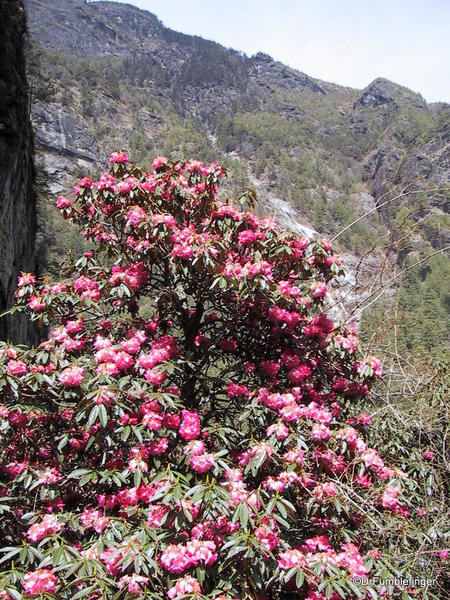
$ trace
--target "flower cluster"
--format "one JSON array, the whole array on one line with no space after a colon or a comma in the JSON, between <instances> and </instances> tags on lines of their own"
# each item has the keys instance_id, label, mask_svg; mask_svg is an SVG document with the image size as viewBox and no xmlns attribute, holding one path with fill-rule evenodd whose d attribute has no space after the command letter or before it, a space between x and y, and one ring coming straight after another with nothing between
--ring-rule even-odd
<instances>
[{"instance_id":1,"label":"flower cluster","mask_svg":"<svg viewBox=\"0 0 450 600\"><path fill-rule=\"evenodd\" d=\"M212 541L205 541L196 539L192 539L186 545L180 544L176 545L172 544L165 548L161 555L161 563L166 570L172 573L182 573L193 566L195 567L200 564L211 565L217 560L218 556L216 552L216 544Z\"/></svg>"}]
</instances>

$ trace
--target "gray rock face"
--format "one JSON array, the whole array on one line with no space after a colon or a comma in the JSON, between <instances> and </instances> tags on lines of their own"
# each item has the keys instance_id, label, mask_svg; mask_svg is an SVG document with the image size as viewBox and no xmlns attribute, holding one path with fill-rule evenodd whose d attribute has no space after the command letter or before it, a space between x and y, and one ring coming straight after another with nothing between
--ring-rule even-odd
<instances>
[{"instance_id":1,"label":"gray rock face","mask_svg":"<svg viewBox=\"0 0 450 600\"><path fill-rule=\"evenodd\" d=\"M132 52L127 42L127 34L134 24L139 25L138 20L133 18L133 14L139 13L138 9L130 6L126 18L122 9L118 15L111 2L110 11L117 17L114 24L106 20L95 4L88 5L82 0L74 0L70 2L57 0L37 0L32 2L26 2L26 7L38 37L44 39L47 31L51 30L51 43L46 44L48 48L57 50L63 53L71 53L80 56L86 55L95 56L111 55L122 56L131 56ZM146 30L150 32L149 23ZM155 27L158 22L155 18ZM78 25L74 28L74 22Z\"/></svg>"},{"instance_id":2,"label":"gray rock face","mask_svg":"<svg viewBox=\"0 0 450 600\"><path fill-rule=\"evenodd\" d=\"M36 143L47 150L52 150L63 155L87 160L93 162L96 160L96 144L89 132L89 128L83 118L74 111L56 104L36 104L33 108L32 122L34 128Z\"/></svg>"},{"instance_id":3,"label":"gray rock face","mask_svg":"<svg viewBox=\"0 0 450 600\"><path fill-rule=\"evenodd\" d=\"M393 86L388 82L385 83L381 81L377 80L366 88L361 96L358 100L357 103L365 107L369 106L374 107L391 104L394 108L398 106L392 94Z\"/></svg>"},{"instance_id":4,"label":"gray rock face","mask_svg":"<svg viewBox=\"0 0 450 600\"><path fill-rule=\"evenodd\" d=\"M35 252L35 240L37 225L35 200L33 192L33 139L28 110L28 99L23 48L26 24L23 3L19 0L0 3L0 313L13 304L17 278L21 271L34 271L36 267ZM0 319L0 339L10 339L16 343L33 342L37 338L35 329L24 315L15 315Z\"/></svg>"},{"instance_id":5,"label":"gray rock face","mask_svg":"<svg viewBox=\"0 0 450 600\"><path fill-rule=\"evenodd\" d=\"M325 95L326 91L322 88L316 80L279 62L273 60L270 56L260 52L255 55L251 60L251 74L256 81L261 85L265 85L276 84L283 88L300 91L308 89L318 94Z\"/></svg>"},{"instance_id":6,"label":"gray rock face","mask_svg":"<svg viewBox=\"0 0 450 600\"><path fill-rule=\"evenodd\" d=\"M355 107L359 106L376 108L382 105L391 110L397 109L401 104L408 103L420 109L425 110L427 109L426 103L421 96L410 91L388 80L382 78L378 78L364 89L361 95L355 102Z\"/></svg>"}]
</instances>

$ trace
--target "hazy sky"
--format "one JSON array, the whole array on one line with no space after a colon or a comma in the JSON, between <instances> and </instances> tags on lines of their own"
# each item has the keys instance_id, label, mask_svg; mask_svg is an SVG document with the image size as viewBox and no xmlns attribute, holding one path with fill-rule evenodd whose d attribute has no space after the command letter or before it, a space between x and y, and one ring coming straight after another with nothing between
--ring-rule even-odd
<instances>
[{"instance_id":1,"label":"hazy sky","mask_svg":"<svg viewBox=\"0 0 450 600\"><path fill-rule=\"evenodd\" d=\"M150 11L157 15L165 25L175 30L198 35L244 52L250 56L258 51L262 51L281 61L314 77L361 89L378 76L385 77L419 92L429 101L450 101L450 0L123 0Z\"/></svg>"}]
</instances>

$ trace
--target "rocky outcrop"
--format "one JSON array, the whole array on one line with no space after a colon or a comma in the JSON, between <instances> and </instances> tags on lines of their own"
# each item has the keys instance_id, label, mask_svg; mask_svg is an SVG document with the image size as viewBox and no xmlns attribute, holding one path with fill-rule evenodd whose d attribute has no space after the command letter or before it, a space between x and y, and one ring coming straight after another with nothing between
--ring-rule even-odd
<instances>
[{"instance_id":1,"label":"rocky outcrop","mask_svg":"<svg viewBox=\"0 0 450 600\"><path fill-rule=\"evenodd\" d=\"M13 303L17 279L21 271L34 271L36 266L35 255L35 240L37 227L36 206L33 191L33 139L29 113L29 105L25 72L24 47L24 39L26 32L26 22L23 4L21 0L12 0L0 3L0 313ZM16 343L33 342L36 338L35 330L24 315L14 315L0 319L0 339L10 339Z\"/></svg>"},{"instance_id":2,"label":"rocky outcrop","mask_svg":"<svg viewBox=\"0 0 450 600\"><path fill-rule=\"evenodd\" d=\"M45 105L41 104L36 104L33 110L33 114L32 118L37 144L48 150L54 151L63 155L78 159L83 159L93 163L96 159L96 144L89 132L88 127L84 119L73 110L54 104Z\"/></svg>"},{"instance_id":3,"label":"rocky outcrop","mask_svg":"<svg viewBox=\"0 0 450 600\"><path fill-rule=\"evenodd\" d=\"M426 103L421 96L405 88L386 79L381 78L377 78L363 90L360 96L356 101L354 105L355 109L358 106L375 108L381 106L391 109L396 109L405 104L409 104L420 110L427 110Z\"/></svg>"},{"instance_id":4,"label":"rocky outcrop","mask_svg":"<svg viewBox=\"0 0 450 600\"><path fill-rule=\"evenodd\" d=\"M277 85L282 88L299 91L309 90L319 94L325 95L326 91L319 85L318 81L309 76L272 59L269 55L259 52L251 60L251 74L258 84L266 86Z\"/></svg>"}]
</instances>

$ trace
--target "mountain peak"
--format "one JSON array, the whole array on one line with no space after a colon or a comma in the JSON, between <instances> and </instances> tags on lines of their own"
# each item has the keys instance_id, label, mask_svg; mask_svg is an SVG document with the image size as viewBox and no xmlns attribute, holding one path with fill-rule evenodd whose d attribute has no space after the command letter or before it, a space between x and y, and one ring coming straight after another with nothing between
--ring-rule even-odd
<instances>
[{"instance_id":1,"label":"mountain peak","mask_svg":"<svg viewBox=\"0 0 450 600\"><path fill-rule=\"evenodd\" d=\"M417 108L427 110L427 104L420 94L414 92L405 87L395 83L385 78L378 77L369 84L362 92L360 96L355 102L355 106L371 107L374 108L381 106L394 108L395 109L404 104L411 104Z\"/></svg>"}]
</instances>

